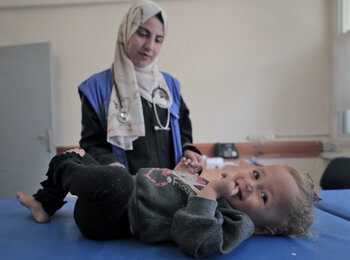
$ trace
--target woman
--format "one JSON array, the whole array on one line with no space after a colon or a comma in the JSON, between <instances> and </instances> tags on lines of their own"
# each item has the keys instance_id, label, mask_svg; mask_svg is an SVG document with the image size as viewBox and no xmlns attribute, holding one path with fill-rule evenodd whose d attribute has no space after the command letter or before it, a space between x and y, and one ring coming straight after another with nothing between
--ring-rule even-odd
<instances>
[{"instance_id":1,"label":"woman","mask_svg":"<svg viewBox=\"0 0 350 260\"><path fill-rule=\"evenodd\" d=\"M120 25L116 46L114 63L111 68L92 76L79 86L79 91L82 101L82 123L83 127L81 135L80 146L102 164L117 165L123 164L133 175L140 168L146 167L173 168L183 155L189 158L197 165L199 171L203 166L204 162L198 149L192 145L192 128L188 109L180 93L180 85L178 81L168 74L159 71L156 64L156 60L162 45L167 28L167 17L159 5L150 1L141 1L133 4Z\"/></svg>"}]
</instances>

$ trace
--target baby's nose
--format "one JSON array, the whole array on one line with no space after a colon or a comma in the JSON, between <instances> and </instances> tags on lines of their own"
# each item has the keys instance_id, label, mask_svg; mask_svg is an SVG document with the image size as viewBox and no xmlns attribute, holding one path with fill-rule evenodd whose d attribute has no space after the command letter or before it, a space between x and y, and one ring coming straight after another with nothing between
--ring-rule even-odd
<instances>
[{"instance_id":1,"label":"baby's nose","mask_svg":"<svg viewBox=\"0 0 350 260\"><path fill-rule=\"evenodd\" d=\"M253 181L249 180L246 180L245 187L246 191L250 193L253 192L254 188L254 184Z\"/></svg>"}]
</instances>

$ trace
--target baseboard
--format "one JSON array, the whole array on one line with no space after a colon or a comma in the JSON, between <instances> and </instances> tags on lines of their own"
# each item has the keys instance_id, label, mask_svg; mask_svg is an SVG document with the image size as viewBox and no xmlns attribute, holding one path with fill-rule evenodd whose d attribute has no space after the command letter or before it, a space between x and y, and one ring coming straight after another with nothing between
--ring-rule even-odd
<instances>
[{"instance_id":1,"label":"baseboard","mask_svg":"<svg viewBox=\"0 0 350 260\"><path fill-rule=\"evenodd\" d=\"M250 158L254 156L258 156L260 158L277 158L310 157L318 157L322 152L322 148L323 146L321 141L275 141L273 142L245 142L235 143L240 158ZM201 152L207 156L212 157L216 157L215 143L198 143L194 145L201 151Z\"/></svg>"},{"instance_id":2,"label":"baseboard","mask_svg":"<svg viewBox=\"0 0 350 260\"><path fill-rule=\"evenodd\" d=\"M318 157L322 152L322 148L323 146L321 141L276 141L272 142L243 142L235 143L239 154L239 158L250 158L256 155L260 158L281 158ZM196 143L195 146L201 151L203 155L210 157L216 157L215 143ZM57 154L61 154L67 149L80 147L77 145L71 145L67 146L58 146L56 149Z\"/></svg>"}]
</instances>

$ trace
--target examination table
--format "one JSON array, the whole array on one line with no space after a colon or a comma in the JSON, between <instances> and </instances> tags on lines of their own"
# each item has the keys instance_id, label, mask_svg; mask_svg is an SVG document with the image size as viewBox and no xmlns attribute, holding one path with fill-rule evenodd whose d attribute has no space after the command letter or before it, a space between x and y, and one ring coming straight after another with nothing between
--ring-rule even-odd
<instances>
[{"instance_id":1,"label":"examination table","mask_svg":"<svg viewBox=\"0 0 350 260\"><path fill-rule=\"evenodd\" d=\"M73 215L75 197L68 197L68 202L52 219L49 224L39 224L34 222L28 209L24 207L14 198L0 199L0 259L6 260L17 259L51 259L138 259L192 259L180 251L182 250L173 243L167 243L152 245L144 244L133 238L105 242L88 240L82 236L74 222ZM315 222L312 228L315 234L311 238L293 239L273 237L253 236L241 244L237 249L226 255L213 256L209 259L238 259L242 260L253 259L350 259L350 190L329 190L320 192L324 199L315 210Z\"/></svg>"}]
</instances>

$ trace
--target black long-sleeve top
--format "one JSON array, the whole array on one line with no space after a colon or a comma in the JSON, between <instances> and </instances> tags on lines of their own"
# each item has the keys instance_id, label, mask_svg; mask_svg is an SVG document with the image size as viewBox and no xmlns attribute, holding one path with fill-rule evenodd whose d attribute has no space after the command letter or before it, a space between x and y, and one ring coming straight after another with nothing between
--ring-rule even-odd
<instances>
[{"instance_id":1,"label":"black long-sleeve top","mask_svg":"<svg viewBox=\"0 0 350 260\"><path fill-rule=\"evenodd\" d=\"M225 254L230 252L238 246L246 239L252 235L254 231L254 225L249 216L232 208L224 198L221 198L216 201L196 196L197 193L208 184L208 181L201 177L187 173L172 171L165 169L140 169L134 179L135 183L135 187L128 206L128 213L132 234L142 241L148 243L155 243L167 241L174 241L185 252L195 257L205 257L217 254Z\"/></svg>"},{"instance_id":2,"label":"black long-sleeve top","mask_svg":"<svg viewBox=\"0 0 350 260\"><path fill-rule=\"evenodd\" d=\"M158 125L154 112L153 105L141 97L143 110L145 126L145 137L139 137L133 144L133 150L126 152L130 173L135 174L140 168L153 167L173 169L175 166L175 160L173 140L171 131L158 131L154 130L154 126ZM107 133L103 128L97 115L87 98L81 94L82 106L82 126L80 146L102 164L108 164L119 161L113 152L111 144L107 142ZM201 153L192 145L192 128L191 121L189 117L189 110L181 96L181 102L179 118L179 123L181 138L183 149L189 149ZM167 119L167 110L156 106L160 121L164 126Z\"/></svg>"}]
</instances>

